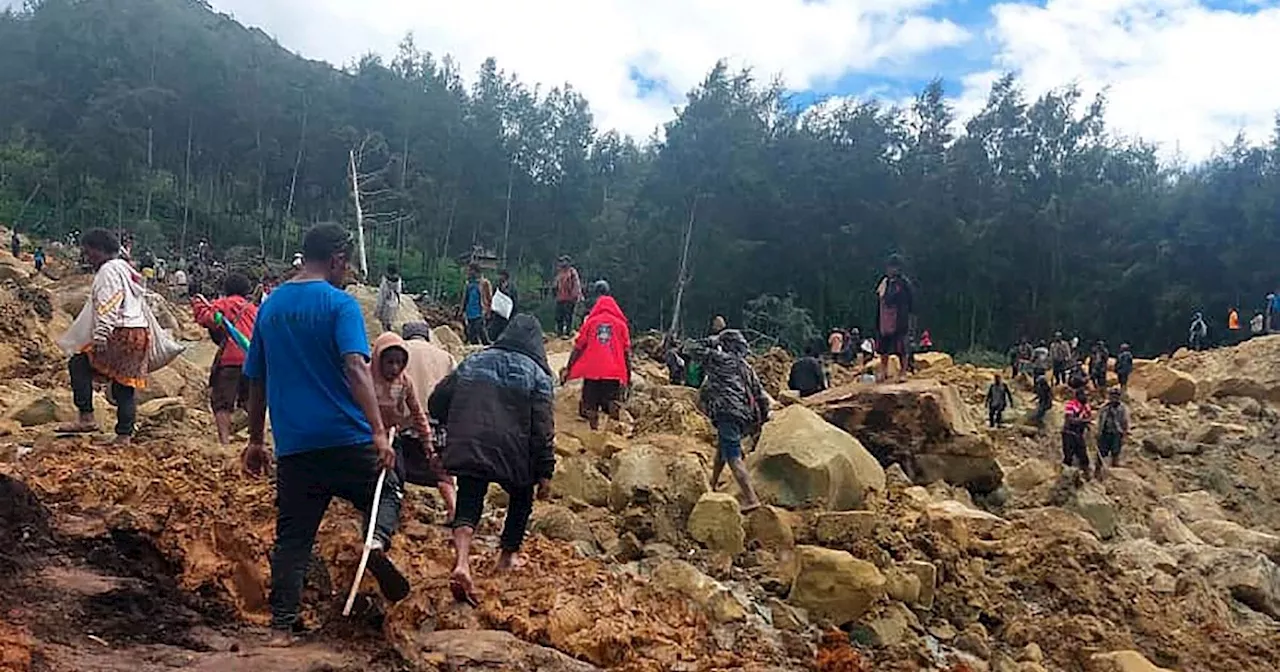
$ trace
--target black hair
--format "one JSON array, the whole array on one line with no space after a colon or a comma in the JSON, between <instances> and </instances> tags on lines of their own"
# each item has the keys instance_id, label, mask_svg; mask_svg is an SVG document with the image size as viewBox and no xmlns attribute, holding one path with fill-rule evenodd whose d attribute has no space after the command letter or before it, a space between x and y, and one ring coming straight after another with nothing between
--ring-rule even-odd
<instances>
[{"instance_id":1,"label":"black hair","mask_svg":"<svg viewBox=\"0 0 1280 672\"><path fill-rule=\"evenodd\" d=\"M223 294L226 296L235 296L248 297L252 290L251 282L243 273L234 272L228 274L223 281Z\"/></svg>"},{"instance_id":2,"label":"black hair","mask_svg":"<svg viewBox=\"0 0 1280 672\"><path fill-rule=\"evenodd\" d=\"M478 274L480 271L480 265L476 262L472 262L468 264L468 271L474 272Z\"/></svg>"},{"instance_id":3,"label":"black hair","mask_svg":"<svg viewBox=\"0 0 1280 672\"><path fill-rule=\"evenodd\" d=\"M386 268L386 275L389 277L399 277L399 270L397 265L393 263L389 263Z\"/></svg>"},{"instance_id":4,"label":"black hair","mask_svg":"<svg viewBox=\"0 0 1280 672\"><path fill-rule=\"evenodd\" d=\"M353 245L350 233L341 226L335 223L326 223L316 225L307 231L303 239L302 250L304 262L326 262L337 254L350 254Z\"/></svg>"},{"instance_id":5,"label":"black hair","mask_svg":"<svg viewBox=\"0 0 1280 672\"><path fill-rule=\"evenodd\" d=\"M504 277L509 278L510 274L509 270L505 268L498 270L498 277Z\"/></svg>"},{"instance_id":6,"label":"black hair","mask_svg":"<svg viewBox=\"0 0 1280 672\"><path fill-rule=\"evenodd\" d=\"M904 266L903 258L900 254L894 253L889 256L887 260L886 266L900 268Z\"/></svg>"},{"instance_id":7,"label":"black hair","mask_svg":"<svg viewBox=\"0 0 1280 672\"><path fill-rule=\"evenodd\" d=\"M80 245L83 248L88 248L110 254L115 254L119 252L120 245L116 236L105 229L95 228L87 231L81 236Z\"/></svg>"}]
</instances>

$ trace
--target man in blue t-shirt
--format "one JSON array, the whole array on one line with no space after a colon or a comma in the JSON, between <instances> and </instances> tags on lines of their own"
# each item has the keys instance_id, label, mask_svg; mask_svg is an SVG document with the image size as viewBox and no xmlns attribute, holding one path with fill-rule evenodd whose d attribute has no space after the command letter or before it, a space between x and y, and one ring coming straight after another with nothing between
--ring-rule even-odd
<instances>
[{"instance_id":1,"label":"man in blue t-shirt","mask_svg":"<svg viewBox=\"0 0 1280 672\"><path fill-rule=\"evenodd\" d=\"M302 587L318 527L333 495L347 500L367 516L379 474L385 469L387 474L375 524L374 547L368 566L388 600L399 601L408 595L410 585L385 554L398 523L402 489L394 467L396 457L382 422L368 365L370 350L358 302L339 288L345 277L352 246L350 235L337 224L323 224L308 230L303 242L303 266L299 274L273 292L272 300L260 308L242 374L251 381L248 407L250 439L241 459L246 474L262 476L272 460L263 443L266 412L270 409L277 461L277 537L271 560L271 591L272 627L284 636L306 632L298 614Z\"/></svg>"},{"instance_id":2,"label":"man in blue t-shirt","mask_svg":"<svg viewBox=\"0 0 1280 672\"><path fill-rule=\"evenodd\" d=\"M486 323L492 309L492 285L483 275L478 264L472 262L467 269L467 280L463 287L462 308L466 323L466 343L476 345L489 345Z\"/></svg>"}]
</instances>

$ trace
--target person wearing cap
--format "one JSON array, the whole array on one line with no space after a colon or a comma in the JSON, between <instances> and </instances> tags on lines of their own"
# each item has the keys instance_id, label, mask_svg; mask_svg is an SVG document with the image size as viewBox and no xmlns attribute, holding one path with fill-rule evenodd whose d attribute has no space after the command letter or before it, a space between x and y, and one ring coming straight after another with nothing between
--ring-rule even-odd
<instances>
[{"instance_id":1,"label":"person wearing cap","mask_svg":"<svg viewBox=\"0 0 1280 672\"><path fill-rule=\"evenodd\" d=\"M759 507L760 502L752 485L743 458L742 437L757 434L770 415L770 402L757 375L746 360L749 350L748 344L741 332L735 329L726 329L713 338L689 342L686 346L687 355L703 364L707 376L699 392L700 407L711 420L717 431L718 447L711 477L711 488L716 488L724 467L729 465L744 499L742 505L743 511L747 512Z\"/></svg>"},{"instance_id":2,"label":"person wearing cap","mask_svg":"<svg viewBox=\"0 0 1280 672\"><path fill-rule=\"evenodd\" d=\"M574 316L577 306L583 299L583 292L581 280L578 271L572 264L569 255L564 255L558 259L555 279L556 299L556 312L555 317L557 333L562 339L567 339L572 332Z\"/></svg>"},{"instance_id":3,"label":"person wearing cap","mask_svg":"<svg viewBox=\"0 0 1280 672\"><path fill-rule=\"evenodd\" d=\"M913 291L911 283L902 272L902 259L896 254L890 257L886 266L886 273L879 282L875 291L878 299L878 332L879 338L877 349L880 353L880 367L879 374L882 381L888 379L889 372L888 365L890 355L897 355L899 362L898 381L905 381L908 364L908 336L911 316L913 309Z\"/></svg>"},{"instance_id":4,"label":"person wearing cap","mask_svg":"<svg viewBox=\"0 0 1280 672\"><path fill-rule=\"evenodd\" d=\"M1110 389L1108 401L1103 405L1099 412L1098 446L1100 458L1096 467L1097 473L1101 475L1104 460L1109 457L1113 467L1120 466L1120 455L1124 440L1130 429L1130 419L1129 410L1122 400L1123 390L1117 386Z\"/></svg>"},{"instance_id":5,"label":"person wearing cap","mask_svg":"<svg viewBox=\"0 0 1280 672\"><path fill-rule=\"evenodd\" d=\"M265 477L272 459L265 446L265 418L270 409L276 461L276 539L271 558L271 627L282 640L306 631L299 614L302 589L317 531L333 496L349 500L367 521L380 473L386 477L374 524L373 547L368 566L387 599L398 602L409 594L409 583L386 555L392 536L398 525L402 491L391 441L383 420L369 366L370 349L359 303L341 289L353 247L351 235L338 224L320 224L309 230L303 240L303 265L298 275L275 290L275 297L260 308L242 371L249 380L249 441L242 455L242 469L251 477Z\"/></svg>"},{"instance_id":6,"label":"person wearing cap","mask_svg":"<svg viewBox=\"0 0 1280 672\"><path fill-rule=\"evenodd\" d=\"M623 391L630 383L631 369L631 340L627 318L611 295L610 286L606 280L597 280L592 287L593 305L579 332L567 366L561 373L561 385L571 379L583 379L582 400L579 413L587 419L592 430L598 429L600 412L605 411L611 418L618 419Z\"/></svg>"}]
</instances>

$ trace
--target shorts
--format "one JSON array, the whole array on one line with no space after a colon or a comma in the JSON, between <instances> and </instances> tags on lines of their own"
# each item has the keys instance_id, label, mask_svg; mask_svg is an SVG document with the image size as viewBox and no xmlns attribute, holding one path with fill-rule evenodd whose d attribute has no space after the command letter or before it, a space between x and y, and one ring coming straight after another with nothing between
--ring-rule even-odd
<instances>
[{"instance_id":1,"label":"shorts","mask_svg":"<svg viewBox=\"0 0 1280 672\"><path fill-rule=\"evenodd\" d=\"M882 355L898 355L905 358L907 351L907 340L904 334L880 334L877 340L876 351Z\"/></svg>"},{"instance_id":2,"label":"shorts","mask_svg":"<svg viewBox=\"0 0 1280 672\"><path fill-rule=\"evenodd\" d=\"M1098 447L1099 453L1102 457L1119 456L1122 444L1123 436L1118 433L1100 433L1098 436Z\"/></svg>"},{"instance_id":3,"label":"shorts","mask_svg":"<svg viewBox=\"0 0 1280 672\"><path fill-rule=\"evenodd\" d=\"M420 437L405 434L399 434L393 444L397 457L397 471L402 482L425 486L435 486L441 483L450 483L450 478L443 465L438 451L433 450L427 455Z\"/></svg>"},{"instance_id":4,"label":"shorts","mask_svg":"<svg viewBox=\"0 0 1280 672\"><path fill-rule=\"evenodd\" d=\"M241 366L217 366L210 374L210 384L211 407L214 412L228 412L247 407L249 383L247 377L241 376Z\"/></svg>"},{"instance_id":5,"label":"shorts","mask_svg":"<svg viewBox=\"0 0 1280 672\"><path fill-rule=\"evenodd\" d=\"M717 430L719 455L722 461L727 462L742 457L742 438L743 430L742 426L738 421L726 418L718 420L715 424Z\"/></svg>"},{"instance_id":6,"label":"shorts","mask_svg":"<svg viewBox=\"0 0 1280 672\"><path fill-rule=\"evenodd\" d=\"M596 411L603 411L612 415L617 412L617 403L620 397L621 383L616 380L594 380L588 379L583 381L582 396L582 404L581 409L584 414Z\"/></svg>"}]
</instances>

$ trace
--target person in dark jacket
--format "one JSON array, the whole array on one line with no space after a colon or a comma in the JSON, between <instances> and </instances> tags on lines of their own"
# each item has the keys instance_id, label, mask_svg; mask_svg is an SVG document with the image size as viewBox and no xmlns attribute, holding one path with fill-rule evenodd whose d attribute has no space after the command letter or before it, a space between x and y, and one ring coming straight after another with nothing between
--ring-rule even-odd
<instances>
[{"instance_id":1,"label":"person in dark jacket","mask_svg":"<svg viewBox=\"0 0 1280 672\"><path fill-rule=\"evenodd\" d=\"M1054 334L1054 339L1050 345L1050 356L1053 375L1053 384L1058 385L1065 384L1067 379L1067 373L1071 356L1071 345L1064 337L1060 330Z\"/></svg>"},{"instance_id":2,"label":"person in dark jacket","mask_svg":"<svg viewBox=\"0 0 1280 672\"><path fill-rule=\"evenodd\" d=\"M788 384L789 389L797 390L802 398L810 396L828 388L825 373L814 347L811 345L806 347L805 356L793 363L789 373Z\"/></svg>"},{"instance_id":3,"label":"person in dark jacket","mask_svg":"<svg viewBox=\"0 0 1280 672\"><path fill-rule=\"evenodd\" d=\"M1033 386L1033 390L1037 401L1037 406L1032 418L1037 427L1043 428L1044 420L1048 412L1052 408L1053 402L1053 391L1047 379L1042 372L1036 376Z\"/></svg>"},{"instance_id":4,"label":"person in dark jacket","mask_svg":"<svg viewBox=\"0 0 1280 672\"><path fill-rule=\"evenodd\" d=\"M498 570L503 571L515 568L535 497L546 499L555 466L553 395L553 377L545 355L542 328L536 316L521 314L514 316L498 341L488 348L467 358L437 386L429 401L429 412L446 427L448 439L443 455L445 469L457 478L457 509L452 523L454 544L457 554L449 585L456 600L477 604L469 563L471 543L483 511L484 500L490 483L497 483L508 493L510 500L502 533Z\"/></svg>"},{"instance_id":5,"label":"person in dark jacket","mask_svg":"<svg viewBox=\"0 0 1280 672\"><path fill-rule=\"evenodd\" d=\"M751 511L761 505L751 483L743 459L742 438L756 433L769 417L769 400L755 372L745 360L749 352L748 344L741 332L735 329L724 329L716 338L692 342L687 348L689 356L703 364L706 376L699 395L701 406L718 431L718 448L711 477L711 487L715 489L724 467L729 466L745 499L743 511Z\"/></svg>"},{"instance_id":6,"label":"person in dark jacket","mask_svg":"<svg viewBox=\"0 0 1280 672\"><path fill-rule=\"evenodd\" d=\"M1110 354L1105 342L1101 340L1096 342L1090 355L1089 366L1089 371L1090 379L1098 393L1104 393L1106 386L1106 380Z\"/></svg>"},{"instance_id":7,"label":"person in dark jacket","mask_svg":"<svg viewBox=\"0 0 1280 672\"><path fill-rule=\"evenodd\" d=\"M1002 425L1004 411L1013 404L1013 398L1009 387L1004 382L1000 374L995 374L993 382L988 389L985 400L988 411L989 427L996 428Z\"/></svg>"},{"instance_id":8,"label":"person in dark jacket","mask_svg":"<svg viewBox=\"0 0 1280 672\"><path fill-rule=\"evenodd\" d=\"M911 282L902 272L902 260L897 254L889 258L886 267L886 273L879 282L875 291L878 299L878 337L877 350L880 354L880 364L879 373L884 381L889 378L889 355L897 355L899 360L898 381L905 381L908 369L908 343L913 305L913 288Z\"/></svg>"},{"instance_id":9,"label":"person in dark jacket","mask_svg":"<svg viewBox=\"0 0 1280 672\"><path fill-rule=\"evenodd\" d=\"M1134 357L1129 343L1122 343L1118 355L1117 353L1115 368L1122 394L1127 392L1128 381L1134 369Z\"/></svg>"}]
</instances>

